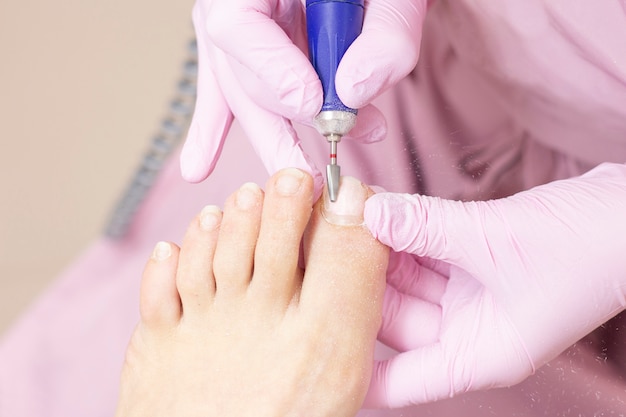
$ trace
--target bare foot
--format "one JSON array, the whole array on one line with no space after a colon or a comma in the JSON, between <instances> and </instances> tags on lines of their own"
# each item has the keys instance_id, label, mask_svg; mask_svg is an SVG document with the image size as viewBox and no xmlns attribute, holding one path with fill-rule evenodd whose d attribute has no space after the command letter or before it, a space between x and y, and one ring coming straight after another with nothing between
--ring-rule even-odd
<instances>
[{"instance_id":1,"label":"bare foot","mask_svg":"<svg viewBox=\"0 0 626 417\"><path fill-rule=\"evenodd\" d=\"M353 416L361 406L371 378L374 343L379 326L388 252L361 225L329 224L358 222L368 191L355 180L344 180L338 202L324 213L323 203L312 208L312 177L294 169L280 171L268 181L266 195L256 186L247 184L227 200L223 214L215 207L208 207L190 224L181 248L171 243L159 243L145 268L141 292L141 318L130 343L121 379L121 389L117 417L178 417ZM298 266L299 248L305 230L306 274Z\"/></svg>"}]
</instances>

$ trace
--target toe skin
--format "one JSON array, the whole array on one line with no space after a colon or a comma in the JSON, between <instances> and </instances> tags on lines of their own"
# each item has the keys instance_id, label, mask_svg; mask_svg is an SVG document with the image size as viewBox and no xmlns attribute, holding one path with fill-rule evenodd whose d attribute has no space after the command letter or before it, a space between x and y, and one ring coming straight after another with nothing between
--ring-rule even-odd
<instances>
[{"instance_id":1,"label":"toe skin","mask_svg":"<svg viewBox=\"0 0 626 417\"><path fill-rule=\"evenodd\" d=\"M309 174L294 168L289 168L278 172L267 183L260 231L255 254L255 270L250 289L257 298L264 298L278 306L287 306L298 290L301 283L302 271L298 269L298 262L303 234L312 212L314 188L313 179Z\"/></svg>"},{"instance_id":2,"label":"toe skin","mask_svg":"<svg viewBox=\"0 0 626 417\"><path fill-rule=\"evenodd\" d=\"M254 253L257 242L263 207L263 192L258 185L251 183L246 183L238 191L226 200L213 265L216 289L216 298L222 294L228 297L246 292L253 272Z\"/></svg>"},{"instance_id":3,"label":"toe skin","mask_svg":"<svg viewBox=\"0 0 626 417\"><path fill-rule=\"evenodd\" d=\"M179 248L175 244L167 242L159 242L156 246L144 269L140 293L140 312L143 323L149 327L155 327L171 325L178 323L181 313L181 301L176 286L176 271L178 263Z\"/></svg>"},{"instance_id":4,"label":"toe skin","mask_svg":"<svg viewBox=\"0 0 626 417\"><path fill-rule=\"evenodd\" d=\"M365 201L373 192L356 180L352 179L346 181L342 180L342 188L337 202L332 205L333 214L328 211L327 198L320 199L316 205L305 236L304 247L306 269L301 298L301 303L310 305L313 311L326 311L343 315L346 320L344 324L352 323L362 327L363 317L370 317L372 323L371 330L378 331L385 285L385 274L388 263L389 252L388 248L376 240L362 223L362 214ZM306 279L310 276L316 279Z\"/></svg>"},{"instance_id":5,"label":"toe skin","mask_svg":"<svg viewBox=\"0 0 626 417\"><path fill-rule=\"evenodd\" d=\"M202 211L190 224L183 240L179 258L176 284L182 301L183 315L196 314L205 311L212 301L215 291L215 281L213 271L213 262L218 240L220 226L222 219L222 211L216 206L207 206Z\"/></svg>"},{"instance_id":6,"label":"toe skin","mask_svg":"<svg viewBox=\"0 0 626 417\"><path fill-rule=\"evenodd\" d=\"M328 381L341 381L341 386L334 387L342 392L348 392L354 407L358 408L365 397L371 376L376 336L381 323L386 271L388 260L388 248L375 240L363 224L355 224L356 212L346 205L332 217L322 214L323 202L317 202L304 239L305 271L299 302L299 311L307 318L310 333L323 335L319 340L323 345L320 351L329 350L333 352L333 366L329 371ZM362 206L367 195L355 200L350 203ZM339 200L342 194L347 196L345 187L339 194ZM357 194L352 193L350 199Z\"/></svg>"}]
</instances>

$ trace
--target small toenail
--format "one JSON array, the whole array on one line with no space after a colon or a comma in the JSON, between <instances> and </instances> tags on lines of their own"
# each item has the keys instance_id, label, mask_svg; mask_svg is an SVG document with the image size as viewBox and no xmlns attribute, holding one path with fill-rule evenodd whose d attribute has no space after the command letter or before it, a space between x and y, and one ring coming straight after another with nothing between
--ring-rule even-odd
<instances>
[{"instance_id":1,"label":"small toenail","mask_svg":"<svg viewBox=\"0 0 626 417\"><path fill-rule=\"evenodd\" d=\"M286 196L295 194L300 188L304 178L305 174L301 171L297 169L293 168L289 168L280 173L276 181L275 186L277 191L281 194Z\"/></svg>"},{"instance_id":2,"label":"small toenail","mask_svg":"<svg viewBox=\"0 0 626 417\"><path fill-rule=\"evenodd\" d=\"M205 231L209 231L213 230L220 224L221 218L221 211L218 207L213 205L209 205L202 210L200 214L200 225L201 229Z\"/></svg>"},{"instance_id":3,"label":"small toenail","mask_svg":"<svg viewBox=\"0 0 626 417\"><path fill-rule=\"evenodd\" d=\"M336 202L331 202L326 189L324 191L324 200L322 208L322 213L327 222L338 225L361 225L364 221L363 215L364 205L368 195L368 190L360 181L352 177L342 177L340 181L339 191Z\"/></svg>"},{"instance_id":4,"label":"small toenail","mask_svg":"<svg viewBox=\"0 0 626 417\"><path fill-rule=\"evenodd\" d=\"M236 202L237 206L241 209L247 210L252 208L259 204L260 189L259 186L253 183L245 183L241 187L237 193L236 198Z\"/></svg>"},{"instance_id":5,"label":"small toenail","mask_svg":"<svg viewBox=\"0 0 626 417\"><path fill-rule=\"evenodd\" d=\"M152 258L157 261L163 261L170 257L172 252L171 247L171 246L168 242L164 242L162 241L157 243L153 251Z\"/></svg>"}]
</instances>

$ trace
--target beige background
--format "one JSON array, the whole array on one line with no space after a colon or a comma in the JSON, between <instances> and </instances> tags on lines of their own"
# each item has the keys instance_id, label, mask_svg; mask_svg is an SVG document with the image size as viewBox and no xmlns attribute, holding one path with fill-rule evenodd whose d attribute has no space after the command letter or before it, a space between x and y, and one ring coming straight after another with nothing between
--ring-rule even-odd
<instances>
[{"instance_id":1,"label":"beige background","mask_svg":"<svg viewBox=\"0 0 626 417\"><path fill-rule=\"evenodd\" d=\"M133 171L166 109L180 74L188 42L193 35L190 17L193 1L108 0L104 1L64 0L46 1L1 0L0 5L0 175L1 202L0 207L0 334L55 277L101 230L112 207Z\"/></svg>"}]
</instances>

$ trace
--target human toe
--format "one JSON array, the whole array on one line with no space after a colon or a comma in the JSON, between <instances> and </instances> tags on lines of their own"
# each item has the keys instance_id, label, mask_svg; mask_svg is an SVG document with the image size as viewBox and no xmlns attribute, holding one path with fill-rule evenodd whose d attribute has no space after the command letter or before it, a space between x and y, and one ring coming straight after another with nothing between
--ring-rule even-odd
<instances>
[{"instance_id":1,"label":"human toe","mask_svg":"<svg viewBox=\"0 0 626 417\"><path fill-rule=\"evenodd\" d=\"M305 236L304 250L306 270L302 293L302 298L317 305L316 309L335 310L347 320L359 321L363 315L371 316L372 320L379 321L385 284L385 273L387 266L389 253L388 248L376 240L364 225L363 216L364 203L373 192L358 180L350 177L342 177L336 202L330 202L326 190L322 199L317 203ZM372 330L377 331L377 325L373 324ZM317 279L306 279L312 275Z\"/></svg>"},{"instance_id":2,"label":"human toe","mask_svg":"<svg viewBox=\"0 0 626 417\"><path fill-rule=\"evenodd\" d=\"M216 298L220 294L229 296L246 292L254 269L254 254L257 243L263 206L263 192L258 185L251 183L245 183L235 193L228 198L225 204L213 264Z\"/></svg>"},{"instance_id":3,"label":"human toe","mask_svg":"<svg viewBox=\"0 0 626 417\"><path fill-rule=\"evenodd\" d=\"M295 168L289 168L277 172L267 183L260 231L255 256L255 272L250 289L263 294L277 304L286 305L292 299L300 284L301 272L299 274L298 263L302 237L312 211L314 190L313 179L309 174Z\"/></svg>"},{"instance_id":4,"label":"human toe","mask_svg":"<svg viewBox=\"0 0 626 417\"><path fill-rule=\"evenodd\" d=\"M142 278L140 293L140 311L142 322L149 327L156 327L174 325L179 321L181 313L181 301L176 286L176 271L178 262L179 248L174 244L167 242L159 242L155 247L150 258L145 266Z\"/></svg>"},{"instance_id":5,"label":"human toe","mask_svg":"<svg viewBox=\"0 0 626 417\"><path fill-rule=\"evenodd\" d=\"M176 283L182 302L183 312L185 316L203 311L210 303L215 291L215 283L213 271L213 261L218 239L219 231L222 218L222 213L219 207L211 205L205 207L197 217L190 223L183 241L179 258Z\"/></svg>"}]
</instances>

